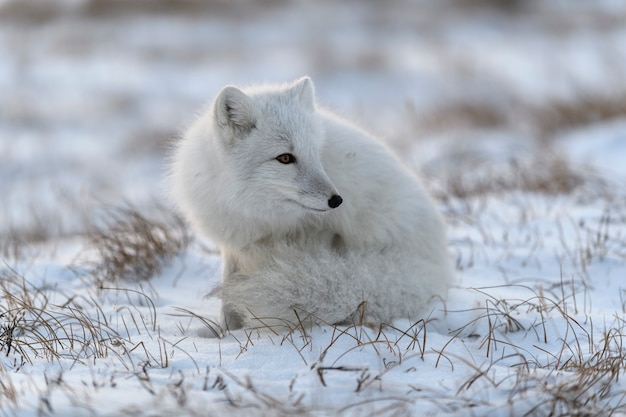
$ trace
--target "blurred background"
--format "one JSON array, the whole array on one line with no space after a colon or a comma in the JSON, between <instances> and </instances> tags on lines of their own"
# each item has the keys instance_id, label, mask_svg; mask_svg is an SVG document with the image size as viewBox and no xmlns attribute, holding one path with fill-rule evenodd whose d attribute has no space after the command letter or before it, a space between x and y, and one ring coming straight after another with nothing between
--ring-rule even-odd
<instances>
[{"instance_id":1,"label":"blurred background","mask_svg":"<svg viewBox=\"0 0 626 417\"><path fill-rule=\"evenodd\" d=\"M482 172L492 176L499 166L510 167L527 160L542 163L541 155L559 155L568 149L567 141L622 141L626 139L626 2L619 0L394 0L390 1L184 0L0 0L0 233L34 241L79 233L93 207L125 201L147 210L164 199L163 180L169 143L204 109L223 85L289 81L306 74L314 78L319 102L356 121L388 143L411 167L425 175L427 184L439 198L450 194L449 179ZM567 157L580 162L593 160L592 143L577 154Z\"/></svg>"}]
</instances>

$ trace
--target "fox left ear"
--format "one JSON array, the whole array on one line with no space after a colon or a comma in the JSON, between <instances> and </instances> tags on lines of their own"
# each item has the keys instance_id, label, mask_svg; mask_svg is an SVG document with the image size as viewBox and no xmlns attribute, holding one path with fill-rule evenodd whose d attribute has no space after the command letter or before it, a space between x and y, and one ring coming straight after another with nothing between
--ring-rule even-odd
<instances>
[{"instance_id":1,"label":"fox left ear","mask_svg":"<svg viewBox=\"0 0 626 417\"><path fill-rule=\"evenodd\" d=\"M295 82L292 90L295 96L300 102L304 107L312 111L315 109L315 97L314 86L312 80L307 76L305 76L296 81Z\"/></svg>"},{"instance_id":2,"label":"fox left ear","mask_svg":"<svg viewBox=\"0 0 626 417\"><path fill-rule=\"evenodd\" d=\"M218 125L222 128L229 130L233 138L240 137L248 132L255 126L256 120L255 109L249 97L239 89L231 86L226 86L218 95L214 104L214 115Z\"/></svg>"}]
</instances>

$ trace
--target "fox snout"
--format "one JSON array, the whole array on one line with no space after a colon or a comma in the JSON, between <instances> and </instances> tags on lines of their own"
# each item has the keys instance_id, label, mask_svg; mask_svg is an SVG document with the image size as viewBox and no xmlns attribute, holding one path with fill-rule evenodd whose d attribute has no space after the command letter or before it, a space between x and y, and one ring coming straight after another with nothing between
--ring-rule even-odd
<instances>
[{"instance_id":1,"label":"fox snout","mask_svg":"<svg viewBox=\"0 0 626 417\"><path fill-rule=\"evenodd\" d=\"M328 201L328 206L332 209L336 208L341 205L343 201L342 197L336 194L335 193Z\"/></svg>"},{"instance_id":2,"label":"fox snout","mask_svg":"<svg viewBox=\"0 0 626 417\"><path fill-rule=\"evenodd\" d=\"M300 180L297 203L305 208L318 212L322 212L337 208L343 203L343 199L339 194L337 189L320 164L306 166L303 164L299 167L301 170L298 176Z\"/></svg>"}]
</instances>

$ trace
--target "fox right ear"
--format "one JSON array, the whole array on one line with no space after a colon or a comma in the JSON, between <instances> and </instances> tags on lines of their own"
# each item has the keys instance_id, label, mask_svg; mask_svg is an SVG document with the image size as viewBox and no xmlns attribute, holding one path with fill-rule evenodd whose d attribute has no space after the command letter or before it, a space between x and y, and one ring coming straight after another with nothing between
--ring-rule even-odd
<instances>
[{"instance_id":1,"label":"fox right ear","mask_svg":"<svg viewBox=\"0 0 626 417\"><path fill-rule=\"evenodd\" d=\"M295 81L292 90L296 95L302 105L306 108L310 110L314 110L315 106L315 95L314 88L312 80L307 75Z\"/></svg>"},{"instance_id":2,"label":"fox right ear","mask_svg":"<svg viewBox=\"0 0 626 417\"><path fill-rule=\"evenodd\" d=\"M233 138L241 136L255 127L256 123L255 109L248 96L236 87L228 86L223 88L217 97L214 106L215 120L220 128L230 130Z\"/></svg>"}]
</instances>

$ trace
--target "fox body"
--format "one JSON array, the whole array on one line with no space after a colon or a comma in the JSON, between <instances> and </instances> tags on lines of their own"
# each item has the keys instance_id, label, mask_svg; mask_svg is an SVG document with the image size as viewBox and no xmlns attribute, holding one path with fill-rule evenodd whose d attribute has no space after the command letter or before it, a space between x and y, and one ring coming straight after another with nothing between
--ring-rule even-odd
<instances>
[{"instance_id":1,"label":"fox body","mask_svg":"<svg viewBox=\"0 0 626 417\"><path fill-rule=\"evenodd\" d=\"M364 314L368 321L388 322L394 318L420 318L432 298L444 298L453 275L448 255L443 222L418 181L385 146L351 124L316 106L312 81L305 77L290 84L257 86L243 90L229 86L222 89L210 109L190 127L176 146L171 167L170 186L174 202L197 230L214 240L220 247L223 264L221 285L215 291L222 299L224 325L230 329L242 327L289 325L303 320L330 323L350 321L355 313Z\"/></svg>"}]
</instances>

